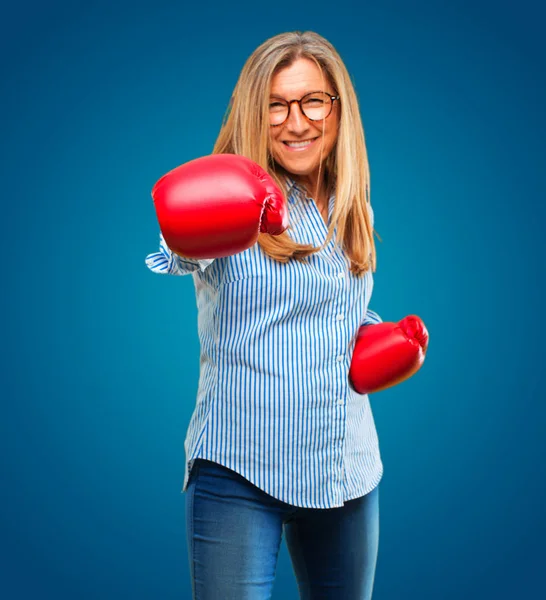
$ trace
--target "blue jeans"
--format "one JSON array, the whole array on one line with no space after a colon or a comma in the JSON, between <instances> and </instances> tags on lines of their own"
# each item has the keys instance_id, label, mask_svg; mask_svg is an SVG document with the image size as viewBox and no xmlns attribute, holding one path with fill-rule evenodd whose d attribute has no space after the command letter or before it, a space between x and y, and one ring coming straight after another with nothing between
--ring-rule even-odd
<instances>
[{"instance_id":1,"label":"blue jeans","mask_svg":"<svg viewBox=\"0 0 546 600\"><path fill-rule=\"evenodd\" d=\"M298 587L301 600L371 600L378 550L379 524L378 486L365 496L345 502L344 506L330 509L300 508L273 498L230 469L207 460L196 459L186 491L186 527L193 600L263 600L271 598L279 550L284 532Z\"/></svg>"}]
</instances>

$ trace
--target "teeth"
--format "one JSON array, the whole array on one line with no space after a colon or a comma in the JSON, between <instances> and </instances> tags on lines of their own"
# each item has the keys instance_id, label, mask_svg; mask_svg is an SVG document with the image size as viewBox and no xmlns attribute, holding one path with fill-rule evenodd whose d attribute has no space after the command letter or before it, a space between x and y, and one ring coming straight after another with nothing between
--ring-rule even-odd
<instances>
[{"instance_id":1,"label":"teeth","mask_svg":"<svg viewBox=\"0 0 546 600\"><path fill-rule=\"evenodd\" d=\"M300 147L304 147L310 144L313 140L307 140L309 141L297 142L285 142L288 146L297 148Z\"/></svg>"}]
</instances>

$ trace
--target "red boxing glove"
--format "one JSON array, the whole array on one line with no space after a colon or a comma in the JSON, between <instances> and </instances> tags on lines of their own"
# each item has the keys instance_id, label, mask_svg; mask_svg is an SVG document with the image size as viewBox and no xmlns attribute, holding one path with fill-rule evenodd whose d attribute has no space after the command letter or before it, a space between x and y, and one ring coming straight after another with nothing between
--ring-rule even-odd
<instances>
[{"instance_id":1,"label":"red boxing glove","mask_svg":"<svg viewBox=\"0 0 546 600\"><path fill-rule=\"evenodd\" d=\"M224 257L244 251L256 243L260 232L275 235L281 234L288 227L288 212L283 194L268 173L257 164L244 156L229 154L214 154L190 161L172 170L159 179L153 187L152 195L160 228L166 243L172 251L185 257L199 259Z\"/></svg>"},{"instance_id":2,"label":"red boxing glove","mask_svg":"<svg viewBox=\"0 0 546 600\"><path fill-rule=\"evenodd\" d=\"M349 372L349 376L354 389L361 394L374 393L393 386L411 377L423 364L429 340L428 332L422 320L414 314L406 317L397 323L389 322L363 326L359 329Z\"/></svg>"}]
</instances>

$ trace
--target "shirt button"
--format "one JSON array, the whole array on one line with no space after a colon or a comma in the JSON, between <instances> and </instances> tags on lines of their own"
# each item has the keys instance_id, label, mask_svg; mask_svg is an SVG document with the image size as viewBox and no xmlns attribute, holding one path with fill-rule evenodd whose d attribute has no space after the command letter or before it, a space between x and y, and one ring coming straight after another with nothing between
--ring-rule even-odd
<instances>
[{"instance_id":1,"label":"shirt button","mask_svg":"<svg viewBox=\"0 0 546 600\"><path fill-rule=\"evenodd\" d=\"M338 399L337 401L338 405L343 405L343 399Z\"/></svg>"},{"instance_id":2,"label":"shirt button","mask_svg":"<svg viewBox=\"0 0 546 600\"><path fill-rule=\"evenodd\" d=\"M343 273L345 272L339 272L338 275L339 278L343 278L345 274Z\"/></svg>"},{"instance_id":3,"label":"shirt button","mask_svg":"<svg viewBox=\"0 0 546 600\"><path fill-rule=\"evenodd\" d=\"M338 363L339 362L343 361L344 357L343 355L339 355L337 358Z\"/></svg>"},{"instance_id":4,"label":"shirt button","mask_svg":"<svg viewBox=\"0 0 546 600\"><path fill-rule=\"evenodd\" d=\"M336 317L337 320L340 321L344 319L344 315L342 314L338 314Z\"/></svg>"}]
</instances>

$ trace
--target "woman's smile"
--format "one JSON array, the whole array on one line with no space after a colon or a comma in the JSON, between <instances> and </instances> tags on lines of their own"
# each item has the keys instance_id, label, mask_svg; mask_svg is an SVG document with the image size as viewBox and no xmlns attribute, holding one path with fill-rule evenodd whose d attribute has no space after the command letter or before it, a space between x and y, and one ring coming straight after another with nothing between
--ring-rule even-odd
<instances>
[{"instance_id":1,"label":"woman's smile","mask_svg":"<svg viewBox=\"0 0 546 600\"><path fill-rule=\"evenodd\" d=\"M289 151L302 151L306 150L312 146L318 138L317 137L306 140L298 141L284 141L283 143Z\"/></svg>"}]
</instances>

